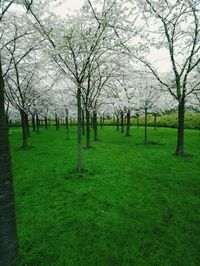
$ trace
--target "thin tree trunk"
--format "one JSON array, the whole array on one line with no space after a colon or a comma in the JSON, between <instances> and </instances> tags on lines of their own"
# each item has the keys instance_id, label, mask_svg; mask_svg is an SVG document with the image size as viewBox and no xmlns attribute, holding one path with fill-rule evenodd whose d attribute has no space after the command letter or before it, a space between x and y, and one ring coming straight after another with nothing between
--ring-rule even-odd
<instances>
[{"instance_id":1,"label":"thin tree trunk","mask_svg":"<svg viewBox=\"0 0 200 266\"><path fill-rule=\"evenodd\" d=\"M90 118L91 124L91 128L93 128L93 123L94 125L93 118L93 117Z\"/></svg>"},{"instance_id":2,"label":"thin tree trunk","mask_svg":"<svg viewBox=\"0 0 200 266\"><path fill-rule=\"evenodd\" d=\"M154 130L157 130L157 115L158 114L154 113Z\"/></svg>"},{"instance_id":3,"label":"thin tree trunk","mask_svg":"<svg viewBox=\"0 0 200 266\"><path fill-rule=\"evenodd\" d=\"M57 131L58 129L58 118L56 113L55 118L55 125Z\"/></svg>"},{"instance_id":4,"label":"thin tree trunk","mask_svg":"<svg viewBox=\"0 0 200 266\"><path fill-rule=\"evenodd\" d=\"M126 136L130 136L130 110L128 110L127 115L127 123L126 132Z\"/></svg>"},{"instance_id":5,"label":"thin tree trunk","mask_svg":"<svg viewBox=\"0 0 200 266\"><path fill-rule=\"evenodd\" d=\"M116 131L119 131L119 116L117 114L117 120Z\"/></svg>"},{"instance_id":6,"label":"thin tree trunk","mask_svg":"<svg viewBox=\"0 0 200 266\"><path fill-rule=\"evenodd\" d=\"M105 118L103 114L102 123L102 128L105 124Z\"/></svg>"},{"instance_id":7,"label":"thin tree trunk","mask_svg":"<svg viewBox=\"0 0 200 266\"><path fill-rule=\"evenodd\" d=\"M46 116L45 117L45 128L48 129L48 120Z\"/></svg>"},{"instance_id":8,"label":"thin tree trunk","mask_svg":"<svg viewBox=\"0 0 200 266\"><path fill-rule=\"evenodd\" d=\"M103 127L103 119L101 115L100 120L100 125L102 129Z\"/></svg>"},{"instance_id":9,"label":"thin tree trunk","mask_svg":"<svg viewBox=\"0 0 200 266\"><path fill-rule=\"evenodd\" d=\"M90 113L87 107L86 108L86 148L90 148L91 146L90 131Z\"/></svg>"},{"instance_id":10,"label":"thin tree trunk","mask_svg":"<svg viewBox=\"0 0 200 266\"><path fill-rule=\"evenodd\" d=\"M38 118L38 113L36 111L36 124L37 134L39 134L40 125L39 116Z\"/></svg>"},{"instance_id":11,"label":"thin tree trunk","mask_svg":"<svg viewBox=\"0 0 200 266\"><path fill-rule=\"evenodd\" d=\"M25 121L26 125L27 137L30 137L30 131L29 122L28 115L29 114L25 113Z\"/></svg>"},{"instance_id":12,"label":"thin tree trunk","mask_svg":"<svg viewBox=\"0 0 200 266\"><path fill-rule=\"evenodd\" d=\"M84 108L82 110L82 135L85 135L85 121Z\"/></svg>"},{"instance_id":13,"label":"thin tree trunk","mask_svg":"<svg viewBox=\"0 0 200 266\"><path fill-rule=\"evenodd\" d=\"M69 123L68 114L68 110L66 110L66 116L65 120L66 128L66 139L69 140Z\"/></svg>"},{"instance_id":14,"label":"thin tree trunk","mask_svg":"<svg viewBox=\"0 0 200 266\"><path fill-rule=\"evenodd\" d=\"M34 133L36 130L35 120L35 116L36 115L32 114L32 128Z\"/></svg>"},{"instance_id":15,"label":"thin tree trunk","mask_svg":"<svg viewBox=\"0 0 200 266\"><path fill-rule=\"evenodd\" d=\"M98 139L98 134L97 119L97 115L96 111L93 111L93 123L94 137L94 141L97 141Z\"/></svg>"},{"instance_id":16,"label":"thin tree trunk","mask_svg":"<svg viewBox=\"0 0 200 266\"><path fill-rule=\"evenodd\" d=\"M137 124L137 128L139 128L139 116L140 115L136 114Z\"/></svg>"},{"instance_id":17,"label":"thin tree trunk","mask_svg":"<svg viewBox=\"0 0 200 266\"><path fill-rule=\"evenodd\" d=\"M77 135L78 145L77 162L77 168L78 172L82 172L83 168L82 155L82 126L81 109L81 87L79 83L77 91L77 111L78 115L77 122Z\"/></svg>"},{"instance_id":18,"label":"thin tree trunk","mask_svg":"<svg viewBox=\"0 0 200 266\"><path fill-rule=\"evenodd\" d=\"M144 144L147 144L147 108L145 108L145 117L144 130L145 131L144 134Z\"/></svg>"},{"instance_id":19,"label":"thin tree trunk","mask_svg":"<svg viewBox=\"0 0 200 266\"><path fill-rule=\"evenodd\" d=\"M20 113L21 118L22 134L22 148L26 148L27 146L27 131L26 122L25 113L21 108Z\"/></svg>"},{"instance_id":20,"label":"thin tree trunk","mask_svg":"<svg viewBox=\"0 0 200 266\"><path fill-rule=\"evenodd\" d=\"M185 99L183 96L183 99L179 102L178 109L178 125L177 140L176 155L184 155L184 128L185 112Z\"/></svg>"},{"instance_id":21,"label":"thin tree trunk","mask_svg":"<svg viewBox=\"0 0 200 266\"><path fill-rule=\"evenodd\" d=\"M5 266L18 266L18 242L16 226L15 203L13 187L12 169L11 164L10 153L9 148L8 129L6 119L5 109L4 104L4 83L2 75L2 71L1 62L0 63L0 265Z\"/></svg>"},{"instance_id":22,"label":"thin tree trunk","mask_svg":"<svg viewBox=\"0 0 200 266\"><path fill-rule=\"evenodd\" d=\"M124 133L124 116L122 111L120 115L121 115L121 133Z\"/></svg>"}]
</instances>

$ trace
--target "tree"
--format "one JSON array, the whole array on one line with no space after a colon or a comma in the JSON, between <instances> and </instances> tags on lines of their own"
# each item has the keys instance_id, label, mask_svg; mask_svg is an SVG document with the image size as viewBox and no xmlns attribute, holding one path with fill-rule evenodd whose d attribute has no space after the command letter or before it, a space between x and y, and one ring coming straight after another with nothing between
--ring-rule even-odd
<instances>
[{"instance_id":1,"label":"tree","mask_svg":"<svg viewBox=\"0 0 200 266\"><path fill-rule=\"evenodd\" d=\"M137 2L143 12L146 23L145 28L148 41L147 46L158 48L166 48L168 52L172 70L171 71L171 79L165 79L156 69L155 65L152 65L150 61L145 57L135 53L135 58L139 59L144 64L149 68L156 78L169 92L178 102L178 125L177 140L176 155L184 155L184 125L185 103L187 96L195 92L199 84L199 80L191 85L189 83L189 79L191 79L195 70L200 62L200 14L199 9L200 5L199 1L192 1L188 0L184 1L164 1L145 0ZM154 24L154 29L151 34L147 34L153 22Z\"/></svg>"},{"instance_id":2,"label":"tree","mask_svg":"<svg viewBox=\"0 0 200 266\"><path fill-rule=\"evenodd\" d=\"M36 15L32 6L29 10L31 14L37 23L38 29L42 35L49 43L52 48L52 54L51 52L52 59L59 67L63 73L70 77L73 82L76 86L77 112L77 128L78 126L77 135L78 148L77 157L77 169L80 173L83 169L82 152L82 117L81 113L82 103L82 87L84 82L88 76L88 68L93 69L93 66L97 59L96 53L100 57L108 50L103 48L102 44L107 41L106 36L109 24L113 16L112 9L116 1L103 1L102 9L96 14L92 6L90 1L87 2L89 3L85 5L81 13L74 17L73 16L63 23L56 23L55 16L52 20L52 13L48 24L48 29L46 26ZM91 29L91 22L93 26Z\"/></svg>"}]
</instances>

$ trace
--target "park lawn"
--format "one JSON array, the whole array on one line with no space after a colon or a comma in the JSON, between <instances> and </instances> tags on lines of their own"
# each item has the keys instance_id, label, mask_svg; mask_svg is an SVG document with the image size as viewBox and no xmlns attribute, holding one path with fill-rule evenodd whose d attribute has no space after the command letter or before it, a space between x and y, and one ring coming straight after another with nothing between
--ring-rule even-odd
<instances>
[{"instance_id":1,"label":"park lawn","mask_svg":"<svg viewBox=\"0 0 200 266\"><path fill-rule=\"evenodd\" d=\"M21 143L21 132L17 128L10 137L12 154L17 211L17 218L20 247L20 265L45 265L81 266L154 265L195 266L200 264L200 139L199 132L194 130L185 130L186 151L192 155L184 158L177 158L174 154L176 143L176 129L158 128L157 132L152 128L148 129L150 143L143 146L143 128L131 128L131 137L126 137L112 127L107 126L99 130L100 141L96 142L90 150L83 149L85 172L79 175L74 172L76 164L76 127L70 127L70 141L65 140L65 128L60 128L57 132L54 127L47 130L42 128L40 134L33 133L29 141L31 148L24 151L18 149Z\"/></svg>"}]
</instances>

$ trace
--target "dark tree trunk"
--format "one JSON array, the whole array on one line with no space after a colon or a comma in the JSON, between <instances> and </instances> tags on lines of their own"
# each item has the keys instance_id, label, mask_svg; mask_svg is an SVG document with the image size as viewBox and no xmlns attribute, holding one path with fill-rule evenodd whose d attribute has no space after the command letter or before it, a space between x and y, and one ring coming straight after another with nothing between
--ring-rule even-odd
<instances>
[{"instance_id":1,"label":"dark tree trunk","mask_svg":"<svg viewBox=\"0 0 200 266\"><path fill-rule=\"evenodd\" d=\"M8 130L6 119L5 109L4 104L4 83L2 75L1 61L0 63L0 265L5 266L18 266L18 242L16 226L15 205L13 186L12 171L10 155L9 147Z\"/></svg>"},{"instance_id":2,"label":"dark tree trunk","mask_svg":"<svg viewBox=\"0 0 200 266\"><path fill-rule=\"evenodd\" d=\"M154 130L157 130L157 115L158 114L154 113Z\"/></svg>"},{"instance_id":3,"label":"dark tree trunk","mask_svg":"<svg viewBox=\"0 0 200 266\"><path fill-rule=\"evenodd\" d=\"M144 144L147 144L147 108L145 108L145 116L144 129L145 133L144 131Z\"/></svg>"},{"instance_id":4,"label":"dark tree trunk","mask_svg":"<svg viewBox=\"0 0 200 266\"><path fill-rule=\"evenodd\" d=\"M86 148L90 148L91 147L90 132L90 113L87 107L86 108Z\"/></svg>"},{"instance_id":5,"label":"dark tree trunk","mask_svg":"<svg viewBox=\"0 0 200 266\"><path fill-rule=\"evenodd\" d=\"M90 118L91 124L91 128L93 128L93 123L94 125L93 118L93 117Z\"/></svg>"},{"instance_id":6,"label":"dark tree trunk","mask_svg":"<svg viewBox=\"0 0 200 266\"><path fill-rule=\"evenodd\" d=\"M85 135L85 118L84 109L82 109L82 135Z\"/></svg>"},{"instance_id":7,"label":"dark tree trunk","mask_svg":"<svg viewBox=\"0 0 200 266\"><path fill-rule=\"evenodd\" d=\"M58 125L58 118L56 113L55 118L55 126L57 131L58 129L59 126Z\"/></svg>"},{"instance_id":8,"label":"dark tree trunk","mask_svg":"<svg viewBox=\"0 0 200 266\"><path fill-rule=\"evenodd\" d=\"M97 141L98 139L98 132L97 119L97 115L96 111L93 111L93 123L94 137L94 141Z\"/></svg>"},{"instance_id":9,"label":"dark tree trunk","mask_svg":"<svg viewBox=\"0 0 200 266\"><path fill-rule=\"evenodd\" d=\"M26 125L27 137L30 137L30 131L29 122L28 115L29 114L25 113L25 119Z\"/></svg>"},{"instance_id":10,"label":"dark tree trunk","mask_svg":"<svg viewBox=\"0 0 200 266\"><path fill-rule=\"evenodd\" d=\"M69 140L69 122L68 115L68 111L66 111L66 116L65 120L66 128L66 139Z\"/></svg>"},{"instance_id":11,"label":"dark tree trunk","mask_svg":"<svg viewBox=\"0 0 200 266\"><path fill-rule=\"evenodd\" d=\"M128 110L127 115L127 123L126 132L126 136L130 136L130 110Z\"/></svg>"},{"instance_id":12,"label":"dark tree trunk","mask_svg":"<svg viewBox=\"0 0 200 266\"><path fill-rule=\"evenodd\" d=\"M77 111L78 115L77 122L77 135L78 145L77 162L77 168L78 172L82 172L83 168L82 155L82 125L81 108L81 86L79 83L77 90Z\"/></svg>"},{"instance_id":13,"label":"dark tree trunk","mask_svg":"<svg viewBox=\"0 0 200 266\"><path fill-rule=\"evenodd\" d=\"M37 111L36 113L36 124L37 134L39 134L40 124L40 122Z\"/></svg>"},{"instance_id":14,"label":"dark tree trunk","mask_svg":"<svg viewBox=\"0 0 200 266\"><path fill-rule=\"evenodd\" d=\"M102 129L103 127L103 119L101 115L100 120L100 125Z\"/></svg>"},{"instance_id":15,"label":"dark tree trunk","mask_svg":"<svg viewBox=\"0 0 200 266\"><path fill-rule=\"evenodd\" d=\"M48 120L46 116L45 117L45 128L48 129Z\"/></svg>"},{"instance_id":16,"label":"dark tree trunk","mask_svg":"<svg viewBox=\"0 0 200 266\"><path fill-rule=\"evenodd\" d=\"M26 117L25 117L26 115L24 111L24 110L21 109L20 112L21 119L22 133L22 148L26 148L27 146L27 132L26 121Z\"/></svg>"},{"instance_id":17,"label":"dark tree trunk","mask_svg":"<svg viewBox=\"0 0 200 266\"><path fill-rule=\"evenodd\" d=\"M184 128L185 112L185 100L184 96L180 102L179 101L178 110L178 129L177 140L176 155L180 156L184 155Z\"/></svg>"},{"instance_id":18,"label":"dark tree trunk","mask_svg":"<svg viewBox=\"0 0 200 266\"><path fill-rule=\"evenodd\" d=\"M137 128L139 128L139 114L136 115L137 124Z\"/></svg>"},{"instance_id":19,"label":"dark tree trunk","mask_svg":"<svg viewBox=\"0 0 200 266\"><path fill-rule=\"evenodd\" d=\"M34 133L36 130L35 120L35 116L36 115L32 114L32 128Z\"/></svg>"},{"instance_id":20,"label":"dark tree trunk","mask_svg":"<svg viewBox=\"0 0 200 266\"><path fill-rule=\"evenodd\" d=\"M120 115L121 117L121 132L124 133L124 116L122 111Z\"/></svg>"},{"instance_id":21,"label":"dark tree trunk","mask_svg":"<svg viewBox=\"0 0 200 266\"><path fill-rule=\"evenodd\" d=\"M117 114L117 120L116 131L119 131L119 116Z\"/></svg>"},{"instance_id":22,"label":"dark tree trunk","mask_svg":"<svg viewBox=\"0 0 200 266\"><path fill-rule=\"evenodd\" d=\"M105 124L105 118L103 114L102 122L102 126L106 125Z\"/></svg>"}]
</instances>

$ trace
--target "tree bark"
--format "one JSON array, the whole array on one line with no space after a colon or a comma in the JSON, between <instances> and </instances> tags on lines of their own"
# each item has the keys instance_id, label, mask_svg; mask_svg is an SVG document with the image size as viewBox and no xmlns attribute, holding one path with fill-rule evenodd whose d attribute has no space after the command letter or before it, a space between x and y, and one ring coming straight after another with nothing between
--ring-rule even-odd
<instances>
[{"instance_id":1,"label":"tree bark","mask_svg":"<svg viewBox=\"0 0 200 266\"><path fill-rule=\"evenodd\" d=\"M120 115L121 117L121 133L124 133L124 116L122 111Z\"/></svg>"},{"instance_id":2,"label":"tree bark","mask_svg":"<svg viewBox=\"0 0 200 266\"><path fill-rule=\"evenodd\" d=\"M145 131L144 134L144 144L147 144L147 108L145 108L145 117L144 130Z\"/></svg>"},{"instance_id":3,"label":"tree bark","mask_svg":"<svg viewBox=\"0 0 200 266\"><path fill-rule=\"evenodd\" d=\"M8 129L6 119L5 109L4 104L4 83L2 73L1 61L0 63L0 265L5 266L18 266L18 242L16 225L15 204L13 185L12 171L10 153L9 148Z\"/></svg>"},{"instance_id":4,"label":"tree bark","mask_svg":"<svg viewBox=\"0 0 200 266\"><path fill-rule=\"evenodd\" d=\"M82 85L78 84L77 93L77 111L78 115L77 122L77 135L78 145L77 162L77 168L78 172L82 172L83 168L82 155L82 125L81 108L81 86Z\"/></svg>"},{"instance_id":5,"label":"tree bark","mask_svg":"<svg viewBox=\"0 0 200 266\"><path fill-rule=\"evenodd\" d=\"M97 115L96 111L93 111L93 123L94 137L94 141L97 141L98 139L98 134L97 119Z\"/></svg>"},{"instance_id":6,"label":"tree bark","mask_svg":"<svg viewBox=\"0 0 200 266\"><path fill-rule=\"evenodd\" d=\"M36 113L36 124L37 134L39 134L40 124L40 122L37 111Z\"/></svg>"},{"instance_id":7,"label":"tree bark","mask_svg":"<svg viewBox=\"0 0 200 266\"><path fill-rule=\"evenodd\" d=\"M90 113L87 107L86 108L86 148L91 148L91 144L90 133Z\"/></svg>"},{"instance_id":8,"label":"tree bark","mask_svg":"<svg viewBox=\"0 0 200 266\"><path fill-rule=\"evenodd\" d=\"M68 112L66 109L66 116L65 120L66 128L66 139L69 140L69 121L68 116Z\"/></svg>"},{"instance_id":9,"label":"tree bark","mask_svg":"<svg viewBox=\"0 0 200 266\"><path fill-rule=\"evenodd\" d=\"M25 113L25 121L26 127L27 137L30 137L30 131L29 122L28 115L29 114Z\"/></svg>"},{"instance_id":10,"label":"tree bark","mask_svg":"<svg viewBox=\"0 0 200 266\"><path fill-rule=\"evenodd\" d=\"M82 109L82 135L85 135L85 120L84 109Z\"/></svg>"},{"instance_id":11,"label":"tree bark","mask_svg":"<svg viewBox=\"0 0 200 266\"><path fill-rule=\"evenodd\" d=\"M130 136L130 110L128 110L127 115L127 123L126 132L126 136Z\"/></svg>"},{"instance_id":12,"label":"tree bark","mask_svg":"<svg viewBox=\"0 0 200 266\"><path fill-rule=\"evenodd\" d=\"M137 128L139 128L139 114L136 114L137 124Z\"/></svg>"},{"instance_id":13,"label":"tree bark","mask_svg":"<svg viewBox=\"0 0 200 266\"><path fill-rule=\"evenodd\" d=\"M117 120L116 131L119 131L119 116L117 114Z\"/></svg>"},{"instance_id":14,"label":"tree bark","mask_svg":"<svg viewBox=\"0 0 200 266\"><path fill-rule=\"evenodd\" d=\"M157 115L158 114L154 113L154 130L157 130Z\"/></svg>"},{"instance_id":15,"label":"tree bark","mask_svg":"<svg viewBox=\"0 0 200 266\"><path fill-rule=\"evenodd\" d=\"M27 133L26 120L25 115L26 115L24 111L25 110L20 109L21 122L22 130L22 147L23 149L27 147Z\"/></svg>"},{"instance_id":16,"label":"tree bark","mask_svg":"<svg viewBox=\"0 0 200 266\"><path fill-rule=\"evenodd\" d=\"M45 128L48 129L48 120L46 116L45 117Z\"/></svg>"},{"instance_id":17,"label":"tree bark","mask_svg":"<svg viewBox=\"0 0 200 266\"><path fill-rule=\"evenodd\" d=\"M185 99L183 96L182 98L179 102L178 109L178 129L177 140L176 155L180 156L184 155L184 128L185 112Z\"/></svg>"},{"instance_id":18,"label":"tree bark","mask_svg":"<svg viewBox=\"0 0 200 266\"><path fill-rule=\"evenodd\" d=\"M58 129L58 118L56 113L55 118L55 125L57 131Z\"/></svg>"},{"instance_id":19,"label":"tree bark","mask_svg":"<svg viewBox=\"0 0 200 266\"><path fill-rule=\"evenodd\" d=\"M36 130L35 120L35 116L36 115L32 114L32 129L34 133Z\"/></svg>"}]
</instances>

